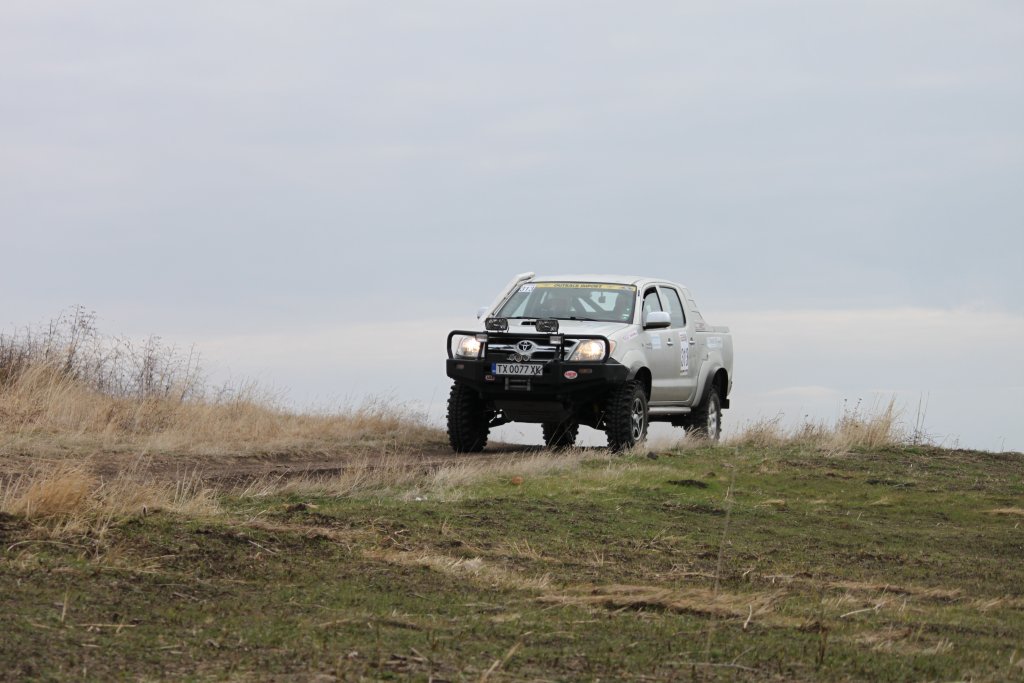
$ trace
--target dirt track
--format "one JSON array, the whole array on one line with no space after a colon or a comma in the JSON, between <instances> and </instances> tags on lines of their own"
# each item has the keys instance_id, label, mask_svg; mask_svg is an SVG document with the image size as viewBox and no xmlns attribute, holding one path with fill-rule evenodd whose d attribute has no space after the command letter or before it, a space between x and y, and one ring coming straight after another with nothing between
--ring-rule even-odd
<instances>
[{"instance_id":1,"label":"dirt track","mask_svg":"<svg viewBox=\"0 0 1024 683\"><path fill-rule=\"evenodd\" d=\"M230 454L205 455L151 454L128 452L102 452L79 456L63 456L59 458L87 462L95 473L106 478L130 471L142 481L174 481L196 476L209 485L224 489L264 478L325 477L340 473L356 465L360 468L373 467L375 461L427 471L453 463L491 460L498 456L528 455L544 449L540 446L520 445L500 443L488 446L482 454L456 454L445 444L425 444L422 448L405 451L382 453L372 450L358 448L339 452L279 453L234 455ZM25 454L0 457L0 477L14 476L30 471L41 462L56 460Z\"/></svg>"}]
</instances>

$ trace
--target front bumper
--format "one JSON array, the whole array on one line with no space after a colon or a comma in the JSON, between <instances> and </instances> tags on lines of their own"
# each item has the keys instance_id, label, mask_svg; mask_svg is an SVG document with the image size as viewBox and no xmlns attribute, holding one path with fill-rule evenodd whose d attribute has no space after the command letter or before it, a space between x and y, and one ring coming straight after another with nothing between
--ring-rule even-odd
<instances>
[{"instance_id":1,"label":"front bumper","mask_svg":"<svg viewBox=\"0 0 1024 683\"><path fill-rule=\"evenodd\" d=\"M556 408L560 411L577 411L600 402L609 391L627 381L628 369L610 357L611 343L605 336L584 334L532 333L481 333L464 330L454 330L448 334L447 375L457 382L475 389L482 397L520 420L532 415L527 421L533 421L546 411ZM585 362L568 362L572 345L587 339L604 341L606 350L603 359ZM473 335L483 343L480 358L466 359L454 355L453 339L458 335ZM496 373L495 363L514 364L519 362L542 365L541 374L533 376L507 376ZM520 359L513 346L527 342L527 358ZM535 406L536 412L527 411L528 404Z\"/></svg>"},{"instance_id":2,"label":"front bumper","mask_svg":"<svg viewBox=\"0 0 1024 683\"><path fill-rule=\"evenodd\" d=\"M487 398L499 399L548 400L571 400L591 396L597 397L626 382L629 369L612 359L597 363L571 362L551 360L544 363L542 375L530 377L496 375L493 371L494 360L484 359L447 359L447 375L453 380L471 386Z\"/></svg>"}]
</instances>

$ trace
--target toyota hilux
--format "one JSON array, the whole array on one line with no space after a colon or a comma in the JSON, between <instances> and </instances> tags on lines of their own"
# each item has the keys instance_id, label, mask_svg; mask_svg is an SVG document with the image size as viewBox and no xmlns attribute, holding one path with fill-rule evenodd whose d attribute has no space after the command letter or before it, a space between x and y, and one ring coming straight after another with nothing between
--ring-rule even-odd
<instances>
[{"instance_id":1,"label":"toyota hilux","mask_svg":"<svg viewBox=\"0 0 1024 683\"><path fill-rule=\"evenodd\" d=\"M707 325L689 289L671 281L646 277L603 275L572 275L541 277L526 272L514 278L491 305L478 311L483 330L454 330L448 334L447 374L453 381L447 405L447 427L450 444L456 452L478 452L485 447L491 428L511 422L541 423L545 443L553 449L574 446L581 425L604 431L613 451L629 449L644 441L651 421L668 422L702 438L717 440L721 432L722 410L728 408L732 383L733 345L729 328Z\"/></svg>"}]
</instances>

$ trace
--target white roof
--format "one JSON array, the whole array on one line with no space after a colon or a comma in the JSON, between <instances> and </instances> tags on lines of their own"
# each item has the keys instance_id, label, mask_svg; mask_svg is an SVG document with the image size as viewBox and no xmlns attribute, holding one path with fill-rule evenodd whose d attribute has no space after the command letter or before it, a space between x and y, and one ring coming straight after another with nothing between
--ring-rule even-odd
<instances>
[{"instance_id":1,"label":"white roof","mask_svg":"<svg viewBox=\"0 0 1024 683\"><path fill-rule=\"evenodd\" d=\"M559 282L584 282L617 284L638 285L645 282L671 282L664 279L640 276L630 275L592 274L574 274L572 275L554 275L536 276L530 279L534 282L546 282L550 281Z\"/></svg>"}]
</instances>

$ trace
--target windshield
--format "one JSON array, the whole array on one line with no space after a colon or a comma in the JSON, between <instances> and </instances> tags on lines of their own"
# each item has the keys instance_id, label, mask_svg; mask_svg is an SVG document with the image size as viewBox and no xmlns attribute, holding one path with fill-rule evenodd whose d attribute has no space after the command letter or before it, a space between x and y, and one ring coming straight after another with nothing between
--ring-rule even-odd
<instances>
[{"instance_id":1,"label":"windshield","mask_svg":"<svg viewBox=\"0 0 1024 683\"><path fill-rule=\"evenodd\" d=\"M497 312L496 317L513 318L554 318L566 320L583 320L628 323L632 321L637 291L634 286L614 284L566 282L537 282L523 284Z\"/></svg>"}]
</instances>

